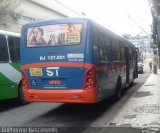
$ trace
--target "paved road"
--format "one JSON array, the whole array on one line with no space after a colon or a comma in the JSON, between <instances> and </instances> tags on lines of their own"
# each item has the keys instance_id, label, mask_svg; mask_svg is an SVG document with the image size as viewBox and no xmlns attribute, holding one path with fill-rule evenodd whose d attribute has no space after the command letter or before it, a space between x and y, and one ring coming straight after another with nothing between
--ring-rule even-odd
<instances>
[{"instance_id":1,"label":"paved road","mask_svg":"<svg viewBox=\"0 0 160 133\"><path fill-rule=\"evenodd\" d=\"M124 112L121 112L122 108L124 109L125 105L136 92L145 82L150 75L151 74L149 71L148 62L146 62L144 68L144 72L143 74L139 74L139 78L135 80L134 84L125 92L123 97L122 98L122 99L117 102L113 101L112 98L106 100L97 105L78 105L70 104L48 103L32 103L24 106L20 106L14 102L1 102L0 105L0 127L55 127L64 127L61 130L65 132L70 131L70 127L76 127L75 129L72 128L73 131L80 132L88 132L89 128L87 127L101 127L96 129L91 128L96 132L102 132L106 130L103 128L109 126L107 125L113 126L115 125L114 121L117 115ZM112 130L112 128L109 129Z\"/></svg>"}]
</instances>

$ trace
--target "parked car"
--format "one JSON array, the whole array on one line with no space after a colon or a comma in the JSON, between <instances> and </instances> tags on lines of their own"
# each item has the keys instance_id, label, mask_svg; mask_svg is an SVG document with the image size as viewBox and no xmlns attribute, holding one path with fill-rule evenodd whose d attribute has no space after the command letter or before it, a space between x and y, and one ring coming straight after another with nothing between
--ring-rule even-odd
<instances>
[{"instance_id":1,"label":"parked car","mask_svg":"<svg viewBox=\"0 0 160 133\"><path fill-rule=\"evenodd\" d=\"M144 67L143 63L140 63L139 61L138 66L138 73L143 73L143 65Z\"/></svg>"}]
</instances>

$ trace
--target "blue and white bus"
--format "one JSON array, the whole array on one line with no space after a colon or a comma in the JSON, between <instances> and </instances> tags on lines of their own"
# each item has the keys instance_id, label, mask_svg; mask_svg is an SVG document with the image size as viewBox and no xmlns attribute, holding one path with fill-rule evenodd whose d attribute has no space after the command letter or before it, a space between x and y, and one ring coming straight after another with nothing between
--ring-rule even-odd
<instances>
[{"instance_id":1,"label":"blue and white bus","mask_svg":"<svg viewBox=\"0 0 160 133\"><path fill-rule=\"evenodd\" d=\"M22 82L25 100L31 102L51 102L74 103L95 103L114 95L119 99L121 96L122 89L134 82L134 79L138 77L137 72L137 55L135 46L128 41L103 27L97 24L91 20L86 18L67 18L64 19L41 21L28 24L23 26L21 33L21 60L22 78Z\"/></svg>"}]
</instances>

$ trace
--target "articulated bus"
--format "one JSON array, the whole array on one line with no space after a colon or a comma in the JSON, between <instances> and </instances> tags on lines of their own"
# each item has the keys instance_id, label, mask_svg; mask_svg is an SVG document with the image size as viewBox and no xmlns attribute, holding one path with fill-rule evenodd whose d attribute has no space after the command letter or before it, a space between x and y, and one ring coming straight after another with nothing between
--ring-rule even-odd
<instances>
[{"instance_id":1,"label":"articulated bus","mask_svg":"<svg viewBox=\"0 0 160 133\"><path fill-rule=\"evenodd\" d=\"M130 42L108 30L89 19L85 18L65 18L67 19L50 20L31 23L23 26L21 33L21 59L22 79L22 83L25 100L31 102L51 102L74 103L96 103L114 95L118 98L120 98L122 93L122 89L134 82L134 79L138 77L137 72L137 59L136 48Z\"/></svg>"},{"instance_id":2,"label":"articulated bus","mask_svg":"<svg viewBox=\"0 0 160 133\"><path fill-rule=\"evenodd\" d=\"M13 98L18 98L20 102L24 104L25 102L23 96L23 92L21 86L21 80L20 65L19 60L20 62L20 48L19 43L20 45L20 34L11 32L4 31L0 30L0 100L5 100Z\"/></svg>"}]
</instances>

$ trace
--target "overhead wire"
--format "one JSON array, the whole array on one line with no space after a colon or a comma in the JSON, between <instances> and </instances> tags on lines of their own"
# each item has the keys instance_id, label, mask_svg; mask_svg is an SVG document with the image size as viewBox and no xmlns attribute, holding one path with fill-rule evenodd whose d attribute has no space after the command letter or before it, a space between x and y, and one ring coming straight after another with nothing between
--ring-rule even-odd
<instances>
[{"instance_id":1,"label":"overhead wire","mask_svg":"<svg viewBox=\"0 0 160 133\"><path fill-rule=\"evenodd\" d=\"M53 0L56 2L60 5L65 8L78 15L79 16L83 15L79 13L74 10L59 0Z\"/></svg>"},{"instance_id":2,"label":"overhead wire","mask_svg":"<svg viewBox=\"0 0 160 133\"><path fill-rule=\"evenodd\" d=\"M128 21L129 19L132 20L135 25L137 25L137 27L141 29L144 33L149 34L149 33L142 28L134 19L131 15L128 14Z\"/></svg>"}]
</instances>

